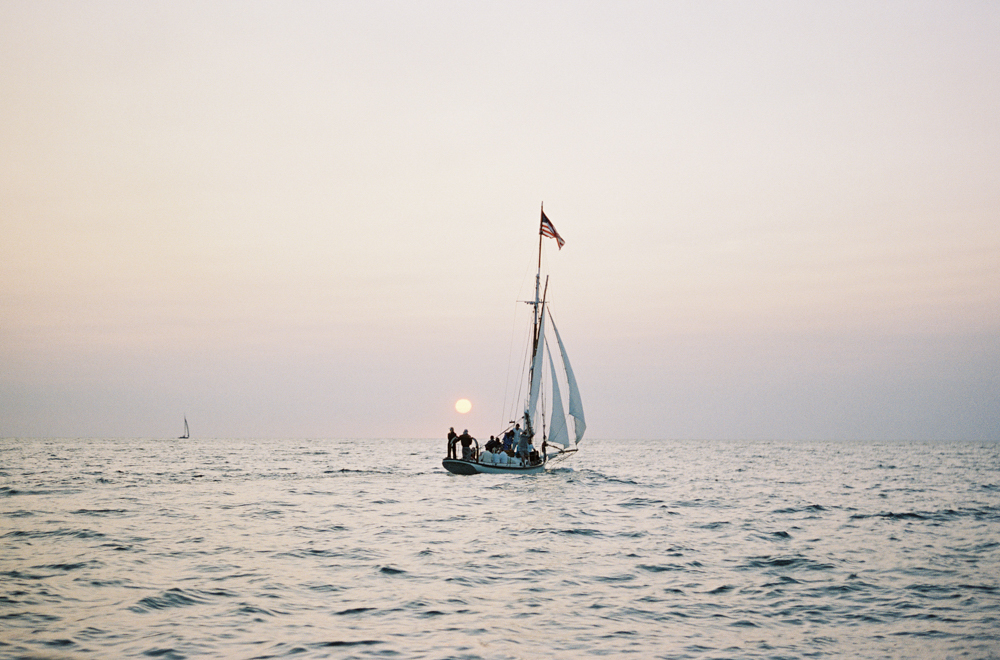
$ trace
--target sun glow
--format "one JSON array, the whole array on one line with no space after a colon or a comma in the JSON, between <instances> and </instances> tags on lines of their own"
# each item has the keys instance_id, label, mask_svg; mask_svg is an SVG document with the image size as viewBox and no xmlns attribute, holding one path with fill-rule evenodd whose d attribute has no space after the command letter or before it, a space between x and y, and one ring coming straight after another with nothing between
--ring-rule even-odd
<instances>
[{"instance_id":1,"label":"sun glow","mask_svg":"<svg viewBox=\"0 0 1000 660\"><path fill-rule=\"evenodd\" d=\"M455 404L456 411L462 414L468 413L472 408L471 402L467 399L463 398L458 400Z\"/></svg>"}]
</instances>

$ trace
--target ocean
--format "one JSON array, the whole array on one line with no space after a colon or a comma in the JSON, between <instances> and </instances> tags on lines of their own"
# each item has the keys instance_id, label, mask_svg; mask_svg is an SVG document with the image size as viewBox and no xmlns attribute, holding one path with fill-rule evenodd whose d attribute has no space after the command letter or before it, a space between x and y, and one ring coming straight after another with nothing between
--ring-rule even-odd
<instances>
[{"instance_id":1,"label":"ocean","mask_svg":"<svg viewBox=\"0 0 1000 660\"><path fill-rule=\"evenodd\" d=\"M0 658L400 658L531 659L606 657L665 658L1000 658L1000 443L661 441L585 440L578 455L544 474L455 476L441 468L446 442L440 440L0 439Z\"/></svg>"}]
</instances>

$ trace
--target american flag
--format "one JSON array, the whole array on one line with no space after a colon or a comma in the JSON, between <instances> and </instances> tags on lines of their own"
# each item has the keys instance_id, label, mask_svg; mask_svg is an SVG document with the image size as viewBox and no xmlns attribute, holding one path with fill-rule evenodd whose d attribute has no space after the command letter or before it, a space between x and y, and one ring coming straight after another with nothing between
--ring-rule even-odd
<instances>
[{"instance_id":1,"label":"american flag","mask_svg":"<svg viewBox=\"0 0 1000 660\"><path fill-rule=\"evenodd\" d=\"M542 209L541 216L540 234L549 237L556 239L559 250L563 246L565 242L555 229L553 225Z\"/></svg>"}]
</instances>

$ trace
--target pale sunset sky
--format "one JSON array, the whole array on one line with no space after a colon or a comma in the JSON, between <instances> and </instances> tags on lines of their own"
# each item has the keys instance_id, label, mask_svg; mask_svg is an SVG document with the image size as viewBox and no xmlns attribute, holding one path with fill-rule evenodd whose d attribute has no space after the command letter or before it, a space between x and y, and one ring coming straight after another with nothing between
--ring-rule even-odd
<instances>
[{"instance_id":1,"label":"pale sunset sky","mask_svg":"<svg viewBox=\"0 0 1000 660\"><path fill-rule=\"evenodd\" d=\"M169 437L180 434L185 413L196 437L440 437L453 425L482 438L499 431L525 339L518 320L533 287L540 203L567 243L562 250L546 238L543 256L552 310L574 365L593 438L1000 440L1000 2L380 2L70 2L0 1L0 436ZM474 407L463 416L453 406L464 396Z\"/></svg>"}]
</instances>

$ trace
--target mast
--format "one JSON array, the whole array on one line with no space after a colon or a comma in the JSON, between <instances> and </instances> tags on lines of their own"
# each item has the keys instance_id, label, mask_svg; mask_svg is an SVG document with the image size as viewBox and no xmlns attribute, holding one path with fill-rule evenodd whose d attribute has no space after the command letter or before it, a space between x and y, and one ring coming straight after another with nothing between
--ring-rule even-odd
<instances>
[{"instance_id":1,"label":"mast","mask_svg":"<svg viewBox=\"0 0 1000 660\"><path fill-rule=\"evenodd\" d=\"M533 304L533 317L532 348L529 373L529 401L525 415L525 419L528 433L533 435L534 421L529 413L532 407L532 400L539 394L530 390L535 381L536 357L542 340L540 328L544 311L544 302L547 291L548 279L547 277L544 291L541 290L541 284L540 280L541 270L542 242L544 235L542 231L542 221L544 217L544 205L542 201L540 213L539 238L535 293L534 300L528 304Z\"/></svg>"},{"instance_id":2,"label":"mast","mask_svg":"<svg viewBox=\"0 0 1000 660\"><path fill-rule=\"evenodd\" d=\"M528 400L525 415L526 429L529 435L534 435L534 419L538 400L541 390L541 378L543 373L542 362L544 348L545 302L547 291L548 277L541 299L536 303L537 321L533 336L533 346L531 364L529 371L529 387Z\"/></svg>"},{"instance_id":3,"label":"mast","mask_svg":"<svg viewBox=\"0 0 1000 660\"><path fill-rule=\"evenodd\" d=\"M537 335L539 315L539 300L542 242L543 237L541 220L544 216L544 203L542 202L541 208L540 223L536 279L535 296L534 300L533 341L532 359L537 349Z\"/></svg>"}]
</instances>

